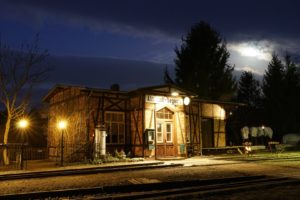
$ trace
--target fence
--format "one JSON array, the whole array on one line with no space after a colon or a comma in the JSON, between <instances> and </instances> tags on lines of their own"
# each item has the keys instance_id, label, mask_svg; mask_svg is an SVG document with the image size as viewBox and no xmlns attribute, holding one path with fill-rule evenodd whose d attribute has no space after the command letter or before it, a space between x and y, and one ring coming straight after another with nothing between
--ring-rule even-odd
<instances>
[{"instance_id":1,"label":"fence","mask_svg":"<svg viewBox=\"0 0 300 200\"><path fill-rule=\"evenodd\" d=\"M48 159L48 149L45 147L40 148L27 146L29 145L28 144L16 143L11 143L6 145L0 144L0 167L6 167L10 169L16 169L20 168L20 160L23 159L25 166L27 160L43 160ZM9 165L7 166L4 165L3 153L4 149L7 149L8 153L9 161Z\"/></svg>"},{"instance_id":2,"label":"fence","mask_svg":"<svg viewBox=\"0 0 300 200\"><path fill-rule=\"evenodd\" d=\"M91 150L90 145L84 144L65 144L63 148L63 152L62 150L60 145L56 146L52 146L48 147L49 149L49 153L48 158L53 161L55 161L58 163L62 162L61 161L61 154L63 153L63 162L65 163L80 162L84 161L89 158L91 154L90 152Z\"/></svg>"}]
</instances>

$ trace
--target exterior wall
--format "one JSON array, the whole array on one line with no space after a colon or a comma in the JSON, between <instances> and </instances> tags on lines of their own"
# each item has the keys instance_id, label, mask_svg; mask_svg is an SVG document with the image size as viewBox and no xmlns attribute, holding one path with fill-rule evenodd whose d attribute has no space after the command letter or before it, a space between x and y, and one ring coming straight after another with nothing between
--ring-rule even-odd
<instances>
[{"instance_id":1,"label":"exterior wall","mask_svg":"<svg viewBox=\"0 0 300 200\"><path fill-rule=\"evenodd\" d=\"M57 124L59 120L64 119L68 120L68 126L64 133L64 160L75 161L92 158L92 153L94 138L95 127L100 124L105 124L107 120L105 115L110 112L124 113L124 119L125 139L118 143L106 144L107 152L114 153L114 151L123 149L127 153L129 150L134 156L153 157L157 154L156 149L149 149L145 144L145 137L144 133L146 129L156 129L156 112L165 108L173 112L173 117L172 119L174 152L174 156L185 156L189 153L196 154L200 153L202 146L202 119L206 118L212 120L213 127L212 128L213 147L222 147L226 145L225 122L225 111L222 106L215 103L202 102L195 99L187 106L183 105L180 101L176 102L177 97L165 96L162 94L169 102L160 101L156 102L145 98L152 92L138 93L134 94L111 91L89 90L76 87L62 87L55 90L49 99L48 143L49 149L49 157L53 159L59 159L61 150L60 148L62 131L57 129ZM107 134L110 132L106 123Z\"/></svg>"},{"instance_id":2,"label":"exterior wall","mask_svg":"<svg viewBox=\"0 0 300 200\"><path fill-rule=\"evenodd\" d=\"M48 138L49 158L53 160L59 160L61 155L61 145L62 131L57 128L57 124L61 119L66 120L68 124L66 129L63 134L64 138L64 160L69 162L82 160L91 158L94 140L95 127L100 124L105 124L105 112L120 112L124 113L125 119L124 124L128 124L128 117L126 113L127 96L121 95L117 93L102 92L90 90L88 91L73 87L68 87L66 88L59 88L52 96L49 101ZM131 143L125 138L121 144L107 144L107 151L113 153L116 149L118 150L123 149ZM125 133L124 138L129 133L129 128L125 125Z\"/></svg>"},{"instance_id":3,"label":"exterior wall","mask_svg":"<svg viewBox=\"0 0 300 200\"><path fill-rule=\"evenodd\" d=\"M144 119L144 125L145 129L154 129L155 131L156 125L155 126L156 121L155 117L156 111L155 113L156 105L152 103L145 103L145 107L144 114L145 118ZM155 155L155 149L149 149L147 146L144 151L145 151L145 156L148 157L154 157Z\"/></svg>"},{"instance_id":4,"label":"exterior wall","mask_svg":"<svg viewBox=\"0 0 300 200\"><path fill-rule=\"evenodd\" d=\"M144 156L144 144L143 140L144 140L143 134L144 130L143 124L144 114L143 110L144 108L144 102L143 95L139 96L136 96L130 99L130 106L131 110L130 113L130 121L131 137L132 151L133 155L138 156Z\"/></svg>"},{"instance_id":5,"label":"exterior wall","mask_svg":"<svg viewBox=\"0 0 300 200\"><path fill-rule=\"evenodd\" d=\"M179 109L176 114L175 117L176 130L177 130L176 134L177 138L177 151L180 157L181 156L187 156L187 150L186 135L187 127L185 118L185 114L182 109Z\"/></svg>"},{"instance_id":6,"label":"exterior wall","mask_svg":"<svg viewBox=\"0 0 300 200\"><path fill-rule=\"evenodd\" d=\"M214 119L214 147L224 147L226 146L226 142L225 125L225 121L221 119Z\"/></svg>"},{"instance_id":7,"label":"exterior wall","mask_svg":"<svg viewBox=\"0 0 300 200\"><path fill-rule=\"evenodd\" d=\"M64 89L59 92L52 97L50 101L48 125L48 136L49 158L54 160L61 156L60 154L61 150L61 145L62 133L63 131L64 149L64 159L70 159L73 151L84 145L86 140L86 122L85 120L86 116L85 107L86 101L86 97L81 94L80 91L73 88ZM62 131L57 128L57 123L61 120L68 120L68 125L66 130ZM78 158L71 158L76 159Z\"/></svg>"},{"instance_id":8,"label":"exterior wall","mask_svg":"<svg viewBox=\"0 0 300 200\"><path fill-rule=\"evenodd\" d=\"M200 153L200 150L202 146L201 131L201 123L200 119L201 115L198 113L201 113L201 107L199 103L200 102L192 101L188 107L187 105L186 112L187 118L186 120L189 125L189 131L187 134L189 139L189 143L186 145L188 146L187 148L188 154L196 154Z\"/></svg>"},{"instance_id":9,"label":"exterior wall","mask_svg":"<svg viewBox=\"0 0 300 200\"><path fill-rule=\"evenodd\" d=\"M176 156L186 156L186 126L185 119L184 106L182 105L174 105L171 103L161 103L145 102L144 116L144 125L145 129L156 129L156 112L160 110L165 108L173 112L173 120L172 118L173 126L172 134L173 138L173 143L175 149L174 152L175 157ZM147 156L151 157L155 156L155 149L153 149L149 150L147 147L145 150L145 156ZM173 98L170 96L165 96L168 98ZM180 97L177 98L180 99Z\"/></svg>"},{"instance_id":10,"label":"exterior wall","mask_svg":"<svg viewBox=\"0 0 300 200\"><path fill-rule=\"evenodd\" d=\"M204 133L200 122L204 119L211 119L213 123L212 130L212 134L213 142L211 147L222 147L226 146L226 142L225 125L226 127L225 119L226 113L224 108L220 105L212 103L206 103L194 101L190 105L186 111L188 114L188 119L185 121L188 121L190 130L189 131L189 137L190 143L188 144L189 148L188 148L191 153L197 153L201 150L202 146L207 146L207 144L203 144L202 135L206 133Z\"/></svg>"},{"instance_id":11,"label":"exterior wall","mask_svg":"<svg viewBox=\"0 0 300 200\"><path fill-rule=\"evenodd\" d=\"M94 135L95 129L97 125L104 125L107 135L106 151L112 154L117 150L118 151L123 150L128 151L128 146L131 142L127 138L129 134L129 128L125 124L129 124L129 120L127 112L127 96L122 95L118 93L102 92L97 92L93 94L88 104L90 108L89 111L90 114L88 119L89 123L89 134L90 138L89 140L93 145L94 139ZM113 132L108 125L109 119L106 119L108 113L113 114L119 114L123 115L124 135L117 135L117 141L110 141L113 136L109 135Z\"/></svg>"},{"instance_id":12,"label":"exterior wall","mask_svg":"<svg viewBox=\"0 0 300 200\"><path fill-rule=\"evenodd\" d=\"M215 104L203 103L201 107L202 107L202 117L212 118L213 119L213 123L214 141L214 147L222 147L226 146L225 129L225 118L226 114L224 109L219 105Z\"/></svg>"}]
</instances>

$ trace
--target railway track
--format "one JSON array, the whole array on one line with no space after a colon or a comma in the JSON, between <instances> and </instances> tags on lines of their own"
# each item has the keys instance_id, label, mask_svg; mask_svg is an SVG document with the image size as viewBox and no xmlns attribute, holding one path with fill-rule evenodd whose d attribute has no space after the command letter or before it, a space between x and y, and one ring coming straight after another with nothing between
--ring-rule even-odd
<instances>
[{"instance_id":1,"label":"railway track","mask_svg":"<svg viewBox=\"0 0 300 200\"><path fill-rule=\"evenodd\" d=\"M226 160L235 161L248 162L252 162L269 161L277 162L288 161L300 161L300 156L284 157L277 156L275 157L266 158L266 157L255 156L249 155L251 156L247 156L241 157L242 156L237 157L221 158L215 158L215 160Z\"/></svg>"},{"instance_id":2,"label":"railway track","mask_svg":"<svg viewBox=\"0 0 300 200\"><path fill-rule=\"evenodd\" d=\"M164 162L155 162L157 163L152 163L134 164L128 165L112 166L100 167L79 169L61 170L50 171L34 172L25 173L13 174L0 175L0 181L4 181L22 179L42 178L58 176L82 175L90 174L105 173L119 171L142 170L149 169L165 168L170 167L180 167L184 165L182 164L171 164L165 165Z\"/></svg>"},{"instance_id":3,"label":"railway track","mask_svg":"<svg viewBox=\"0 0 300 200\"><path fill-rule=\"evenodd\" d=\"M237 177L217 179L201 180L176 181L155 183L108 186L89 188L82 188L62 190L38 192L6 195L0 196L0 199L170 199L193 198L203 197L209 195L215 195L226 194L240 191L260 189L265 188L284 185L300 185L300 180L282 177L283 178L263 176L247 176L245 177Z\"/></svg>"}]
</instances>

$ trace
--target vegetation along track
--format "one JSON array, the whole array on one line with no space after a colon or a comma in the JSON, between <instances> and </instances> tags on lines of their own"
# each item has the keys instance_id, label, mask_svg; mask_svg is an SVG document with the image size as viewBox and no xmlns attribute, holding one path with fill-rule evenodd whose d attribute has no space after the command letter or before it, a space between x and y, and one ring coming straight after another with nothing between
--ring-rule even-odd
<instances>
[{"instance_id":1,"label":"vegetation along track","mask_svg":"<svg viewBox=\"0 0 300 200\"><path fill-rule=\"evenodd\" d=\"M265 188L283 185L300 185L300 180L288 178L279 178L264 176L247 176L245 177L235 177L218 179L200 180L178 181L154 183L108 186L89 188L82 188L62 190L39 192L6 195L0 196L0 198L7 199L85 199L172 199L202 197L209 195L225 194L245 190L261 188Z\"/></svg>"}]
</instances>

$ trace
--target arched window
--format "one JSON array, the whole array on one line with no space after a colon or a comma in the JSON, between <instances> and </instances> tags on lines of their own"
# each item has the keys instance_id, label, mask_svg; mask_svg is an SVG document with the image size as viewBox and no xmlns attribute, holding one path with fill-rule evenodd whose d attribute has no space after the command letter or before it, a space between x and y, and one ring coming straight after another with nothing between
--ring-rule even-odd
<instances>
[{"instance_id":1,"label":"arched window","mask_svg":"<svg viewBox=\"0 0 300 200\"><path fill-rule=\"evenodd\" d=\"M164 108L156 112L156 117L160 119L168 119L172 120L173 119L173 115L174 113L168 109L166 108Z\"/></svg>"}]
</instances>

